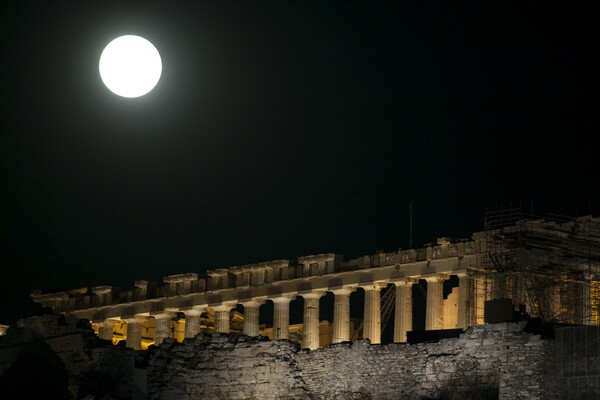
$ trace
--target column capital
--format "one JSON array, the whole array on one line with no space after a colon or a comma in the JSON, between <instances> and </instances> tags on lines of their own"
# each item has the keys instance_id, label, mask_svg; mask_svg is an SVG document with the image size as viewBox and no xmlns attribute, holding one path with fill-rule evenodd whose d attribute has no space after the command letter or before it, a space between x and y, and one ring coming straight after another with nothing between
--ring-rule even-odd
<instances>
[{"instance_id":1,"label":"column capital","mask_svg":"<svg viewBox=\"0 0 600 400\"><path fill-rule=\"evenodd\" d=\"M468 271L465 270L463 271L454 272L452 273L460 278L468 277L469 275Z\"/></svg>"},{"instance_id":2,"label":"column capital","mask_svg":"<svg viewBox=\"0 0 600 400\"><path fill-rule=\"evenodd\" d=\"M291 295L284 295L282 296L275 297L268 299L270 300L274 303L290 303L292 299L293 299ZM293 297L295 298L295 294Z\"/></svg>"},{"instance_id":3,"label":"column capital","mask_svg":"<svg viewBox=\"0 0 600 400\"><path fill-rule=\"evenodd\" d=\"M384 282L378 281L380 282L374 282L362 285L358 285L362 288L366 291L379 291L387 286L388 282Z\"/></svg>"},{"instance_id":4,"label":"column capital","mask_svg":"<svg viewBox=\"0 0 600 400\"><path fill-rule=\"evenodd\" d=\"M349 295L357 289L357 286L341 286L343 287L338 287L330 288L329 291L333 293L335 295Z\"/></svg>"},{"instance_id":5,"label":"column capital","mask_svg":"<svg viewBox=\"0 0 600 400\"><path fill-rule=\"evenodd\" d=\"M429 283L441 283L446 280L449 279L448 276L444 275L438 275L425 276L420 279L422 279L426 280Z\"/></svg>"},{"instance_id":6,"label":"column capital","mask_svg":"<svg viewBox=\"0 0 600 400\"><path fill-rule=\"evenodd\" d=\"M403 279L389 282L392 283L397 287L400 286L409 286L418 283L418 279L414 278L405 278Z\"/></svg>"},{"instance_id":7,"label":"column capital","mask_svg":"<svg viewBox=\"0 0 600 400\"><path fill-rule=\"evenodd\" d=\"M119 321L120 320L114 319L104 319L106 320L96 322L92 322L98 325L100 327L111 327L116 325Z\"/></svg>"},{"instance_id":8,"label":"column capital","mask_svg":"<svg viewBox=\"0 0 600 400\"><path fill-rule=\"evenodd\" d=\"M303 297L305 299L320 299L324 294L325 296L325 291L319 290L315 290L305 293L299 293L299 296Z\"/></svg>"},{"instance_id":9,"label":"column capital","mask_svg":"<svg viewBox=\"0 0 600 400\"><path fill-rule=\"evenodd\" d=\"M154 314L152 313L151 312L150 317L153 317L158 320L162 320L174 318L173 317L177 314L173 312L158 312Z\"/></svg>"},{"instance_id":10,"label":"column capital","mask_svg":"<svg viewBox=\"0 0 600 400\"><path fill-rule=\"evenodd\" d=\"M180 312L184 313L185 316L200 316L204 311L203 309L197 308L193 307L195 308L183 309L181 309Z\"/></svg>"},{"instance_id":11,"label":"column capital","mask_svg":"<svg viewBox=\"0 0 600 400\"><path fill-rule=\"evenodd\" d=\"M245 307L259 307L266 302L266 297L256 297L258 298L253 298L249 300L242 301L238 302Z\"/></svg>"},{"instance_id":12,"label":"column capital","mask_svg":"<svg viewBox=\"0 0 600 400\"><path fill-rule=\"evenodd\" d=\"M214 312L227 312L231 311L231 309L235 308L237 304L237 302L233 301L227 301L229 302L224 302L211 307L216 311Z\"/></svg>"},{"instance_id":13,"label":"column capital","mask_svg":"<svg viewBox=\"0 0 600 400\"><path fill-rule=\"evenodd\" d=\"M141 323L148 317L145 315L135 315L131 316L125 316L121 317L121 321L122 320L129 324L130 323Z\"/></svg>"}]
</instances>

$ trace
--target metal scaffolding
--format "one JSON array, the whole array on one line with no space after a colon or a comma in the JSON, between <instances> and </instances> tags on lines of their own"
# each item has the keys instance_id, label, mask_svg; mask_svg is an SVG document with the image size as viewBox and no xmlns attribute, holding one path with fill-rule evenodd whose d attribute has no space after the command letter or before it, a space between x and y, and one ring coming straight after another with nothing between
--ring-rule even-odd
<instances>
[{"instance_id":1,"label":"metal scaffolding","mask_svg":"<svg viewBox=\"0 0 600 400\"><path fill-rule=\"evenodd\" d=\"M483 300L511 299L517 311L524 311L533 317L540 317L543 321L573 324L600 325L600 218L588 216L574 218L550 214L543 218L523 213L520 208L489 212L485 216L484 256L481 270L474 275L475 281L473 288L476 300L473 311L476 323L481 323Z\"/></svg>"},{"instance_id":2,"label":"metal scaffolding","mask_svg":"<svg viewBox=\"0 0 600 400\"><path fill-rule=\"evenodd\" d=\"M383 289L381 298L380 302L381 306L381 333L385 330L390 320L390 318L394 309L396 288L395 285L389 285ZM364 323L364 319L362 319L352 338L352 342L361 338L362 338Z\"/></svg>"}]
</instances>

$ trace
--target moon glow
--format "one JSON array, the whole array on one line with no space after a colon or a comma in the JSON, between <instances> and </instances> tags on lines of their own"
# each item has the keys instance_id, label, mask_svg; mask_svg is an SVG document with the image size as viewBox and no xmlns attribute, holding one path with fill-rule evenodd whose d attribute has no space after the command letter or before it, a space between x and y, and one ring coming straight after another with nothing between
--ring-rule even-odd
<instances>
[{"instance_id":1,"label":"moon glow","mask_svg":"<svg viewBox=\"0 0 600 400\"><path fill-rule=\"evenodd\" d=\"M152 43L139 36L127 35L116 38L107 45L100 56L99 65L99 71L102 81L110 91L122 97L133 98L143 96L152 90L159 81L162 70L162 61L159 53Z\"/></svg>"}]
</instances>

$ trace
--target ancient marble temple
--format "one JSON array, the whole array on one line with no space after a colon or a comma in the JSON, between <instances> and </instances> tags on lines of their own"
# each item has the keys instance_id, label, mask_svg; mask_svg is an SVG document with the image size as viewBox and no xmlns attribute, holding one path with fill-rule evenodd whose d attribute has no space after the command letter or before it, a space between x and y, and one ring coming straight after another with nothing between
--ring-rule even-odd
<instances>
[{"instance_id":1,"label":"ancient marble temple","mask_svg":"<svg viewBox=\"0 0 600 400\"><path fill-rule=\"evenodd\" d=\"M115 343L125 339L127 348L141 349L170 337L180 340L193 337L200 332L240 332L249 336L267 335L275 339L289 339L291 332L301 334L302 348L315 349L324 345L352 340L355 327L350 317L350 295L359 290L364 291L364 314L362 322L362 337L376 344L381 342L382 318L382 290L394 290L393 307L393 342L407 342L407 332L412 330L413 312L412 289L419 280L426 280L425 330L434 330L465 327L484 323L484 301L491 299L489 274L485 274L486 252L486 233L474 233L471 239L455 241L445 238L421 248L378 253L348 260L337 254L311 255L292 260L279 260L205 271L201 274L193 272L164 277L162 287L144 280L136 281L134 290L122 291L112 286L101 286L56 293L33 292L32 296L35 301L58 312L90 320L100 337ZM319 320L320 299L328 292L333 294L333 319L331 323ZM303 322L300 329L290 326L290 304L299 298L303 298ZM273 302L273 325L266 330L259 326L259 307L266 302ZM454 288L444 296L444 282L453 276Z\"/></svg>"}]
</instances>

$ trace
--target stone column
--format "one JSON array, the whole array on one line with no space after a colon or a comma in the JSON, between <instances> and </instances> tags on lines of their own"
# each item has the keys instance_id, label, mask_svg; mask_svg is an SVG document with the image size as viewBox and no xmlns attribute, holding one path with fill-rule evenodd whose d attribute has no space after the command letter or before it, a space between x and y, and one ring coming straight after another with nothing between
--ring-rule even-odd
<instances>
[{"instance_id":1,"label":"stone column","mask_svg":"<svg viewBox=\"0 0 600 400\"><path fill-rule=\"evenodd\" d=\"M591 325L592 317L591 297L590 282L590 277L588 273L585 273L584 276L585 281L582 284L582 303L581 307L582 317L582 325Z\"/></svg>"},{"instance_id":2,"label":"stone column","mask_svg":"<svg viewBox=\"0 0 600 400\"><path fill-rule=\"evenodd\" d=\"M333 328L333 332L332 343L339 343L347 341L350 341L350 301L349 297L353 290L349 288L332 289L334 296L334 305Z\"/></svg>"},{"instance_id":3,"label":"stone column","mask_svg":"<svg viewBox=\"0 0 600 400\"><path fill-rule=\"evenodd\" d=\"M485 301L488 300L487 281L485 277L481 276L473 277L473 290L472 323L474 325L480 325L484 324L484 309ZM519 290L521 301L522 299L522 304L527 304L525 296L525 292Z\"/></svg>"},{"instance_id":4,"label":"stone column","mask_svg":"<svg viewBox=\"0 0 600 400\"><path fill-rule=\"evenodd\" d=\"M187 310L181 310L185 315L184 338L192 338L196 336L199 332L200 328L200 317L203 312L199 309L191 309Z\"/></svg>"},{"instance_id":5,"label":"stone column","mask_svg":"<svg viewBox=\"0 0 600 400\"><path fill-rule=\"evenodd\" d=\"M244 307L244 319L243 334L250 336L259 336L259 309L262 302L260 301L252 300L245 302L241 303Z\"/></svg>"},{"instance_id":6,"label":"stone column","mask_svg":"<svg viewBox=\"0 0 600 400\"><path fill-rule=\"evenodd\" d=\"M520 310L520 306L524 304L522 293L522 284L520 281L519 275L513 274L512 279L513 290L512 293L512 300L516 310ZM470 279L470 286L474 286L474 279ZM474 319L472 318L468 321L468 325L474 324L471 321ZM474 299L470 301L473 302Z\"/></svg>"},{"instance_id":7,"label":"stone column","mask_svg":"<svg viewBox=\"0 0 600 400\"><path fill-rule=\"evenodd\" d=\"M95 287L91 288L92 293L96 295L97 296L98 306L110 305L112 302L113 289L112 286L97 286L99 287Z\"/></svg>"},{"instance_id":8,"label":"stone column","mask_svg":"<svg viewBox=\"0 0 600 400\"><path fill-rule=\"evenodd\" d=\"M407 332L412 330L412 286L414 282L413 280L406 280L404 281L394 282L396 287L395 298L395 305L394 342L395 343L407 342Z\"/></svg>"},{"instance_id":9,"label":"stone column","mask_svg":"<svg viewBox=\"0 0 600 400\"><path fill-rule=\"evenodd\" d=\"M364 286L365 294L364 314L363 333L363 339L369 339L372 344L381 344L381 307L380 292L381 288L377 283L372 285Z\"/></svg>"},{"instance_id":10,"label":"stone column","mask_svg":"<svg viewBox=\"0 0 600 400\"><path fill-rule=\"evenodd\" d=\"M127 322L126 343L126 347L131 348L135 350L141 350L142 328L142 323L145 319L141 317L133 317L131 318L123 318Z\"/></svg>"},{"instance_id":11,"label":"stone column","mask_svg":"<svg viewBox=\"0 0 600 400\"><path fill-rule=\"evenodd\" d=\"M551 285L547 287L548 294L547 292L548 306L548 314L545 319L553 321L557 321L560 319L561 307L560 286L556 283Z\"/></svg>"},{"instance_id":12,"label":"stone column","mask_svg":"<svg viewBox=\"0 0 600 400\"><path fill-rule=\"evenodd\" d=\"M233 305L227 303L214 307L213 307L216 313L215 326L215 333L230 333L230 317L231 319L230 311Z\"/></svg>"},{"instance_id":13,"label":"stone column","mask_svg":"<svg viewBox=\"0 0 600 400\"><path fill-rule=\"evenodd\" d=\"M289 304L292 298L285 296L271 299L274 304L273 339L289 339Z\"/></svg>"},{"instance_id":14,"label":"stone column","mask_svg":"<svg viewBox=\"0 0 600 400\"><path fill-rule=\"evenodd\" d=\"M99 338L104 340L108 340L112 342L113 338L113 329L117 322L118 321L108 319L104 321L99 323L98 322L99 330L99 335L98 333Z\"/></svg>"},{"instance_id":15,"label":"stone column","mask_svg":"<svg viewBox=\"0 0 600 400\"><path fill-rule=\"evenodd\" d=\"M443 299L443 281L447 278L440 276L431 276L423 278L427 281L426 309L425 330L437 330L443 328L442 319L443 311L442 313Z\"/></svg>"},{"instance_id":16,"label":"stone column","mask_svg":"<svg viewBox=\"0 0 600 400\"><path fill-rule=\"evenodd\" d=\"M159 345L163 342L165 338L171 337L171 329L170 324L172 317L173 319L173 314L169 313L161 313L152 316L155 318L155 345ZM187 326L187 315L186 317L186 328Z\"/></svg>"},{"instance_id":17,"label":"stone column","mask_svg":"<svg viewBox=\"0 0 600 400\"><path fill-rule=\"evenodd\" d=\"M146 280L139 280L134 282L134 285L136 289L134 292L134 300L140 300L145 299L147 298L149 293L148 292L149 282Z\"/></svg>"},{"instance_id":18,"label":"stone column","mask_svg":"<svg viewBox=\"0 0 600 400\"><path fill-rule=\"evenodd\" d=\"M324 293L316 291L314 292L300 295L304 298L304 310L303 323L304 327L302 348L313 350L319 348L320 344L319 339L320 333L319 329L320 325L319 312L319 301Z\"/></svg>"},{"instance_id":19,"label":"stone column","mask_svg":"<svg viewBox=\"0 0 600 400\"><path fill-rule=\"evenodd\" d=\"M466 272L462 272L457 274L459 281L458 306L458 310L457 324L458 328L465 328L468 324L468 306L470 302L469 299L470 287L469 282L469 277Z\"/></svg>"}]
</instances>

